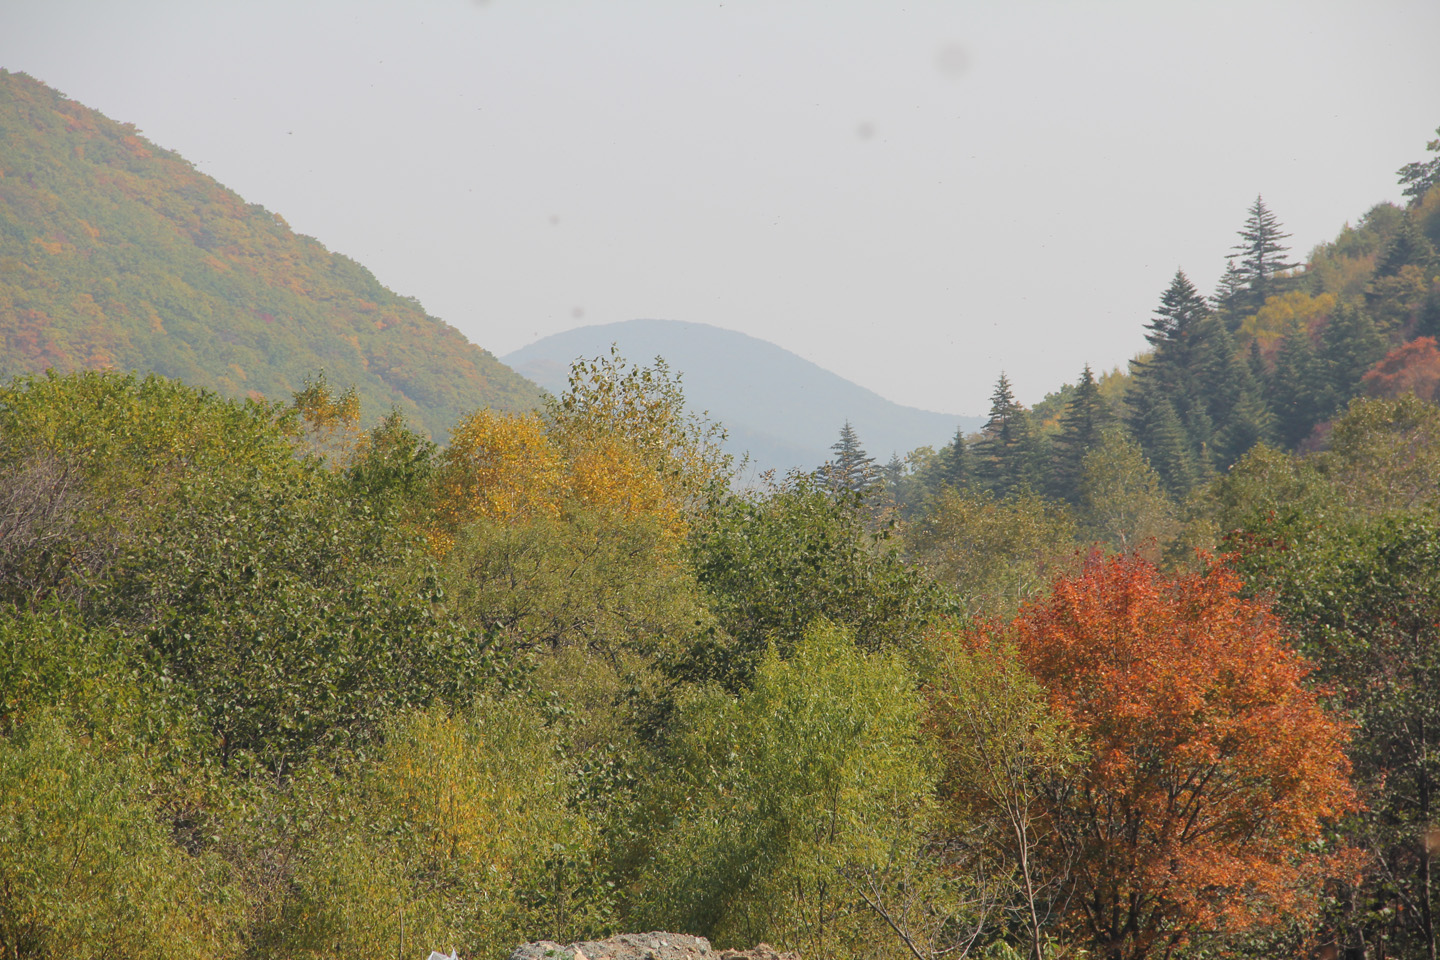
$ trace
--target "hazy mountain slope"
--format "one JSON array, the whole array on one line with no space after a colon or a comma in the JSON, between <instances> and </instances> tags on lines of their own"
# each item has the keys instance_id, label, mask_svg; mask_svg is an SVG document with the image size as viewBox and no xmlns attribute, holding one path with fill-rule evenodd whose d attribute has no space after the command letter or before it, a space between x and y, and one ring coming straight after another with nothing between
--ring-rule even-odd
<instances>
[{"instance_id":1,"label":"hazy mountain slope","mask_svg":"<svg viewBox=\"0 0 1440 960\"><path fill-rule=\"evenodd\" d=\"M368 419L395 407L436 436L443 436L459 415L485 405L509 410L529 408L538 401L537 389L448 325L426 314L417 301L391 293L361 265L291 231L281 218L237 196L180 157L25 75L0 71L0 380L50 367L63 371L88 367L153 371L227 394L286 398L322 366L333 384L356 384Z\"/></svg>"},{"instance_id":2,"label":"hazy mountain slope","mask_svg":"<svg viewBox=\"0 0 1440 960\"><path fill-rule=\"evenodd\" d=\"M588 326L547 337L505 356L502 360L551 391L562 389L571 360L605 354L613 342L628 360L645 363L660 355L682 376L688 404L694 410L706 410L729 429L732 452L747 452L760 468L814 467L828 459L840 428L847 419L854 425L867 451L882 464L894 451L902 454L921 445L940 445L948 442L958 425L974 431L983 419L938 413L897 405L782 348L747 335L702 324L660 320L636 320L612 324Z\"/></svg>"}]
</instances>

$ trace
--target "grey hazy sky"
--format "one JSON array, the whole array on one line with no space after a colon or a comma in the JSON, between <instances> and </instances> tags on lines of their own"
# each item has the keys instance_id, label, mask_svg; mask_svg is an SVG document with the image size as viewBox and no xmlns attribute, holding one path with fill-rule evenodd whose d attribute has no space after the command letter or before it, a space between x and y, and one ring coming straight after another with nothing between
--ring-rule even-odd
<instances>
[{"instance_id":1,"label":"grey hazy sky","mask_svg":"<svg viewBox=\"0 0 1440 960\"><path fill-rule=\"evenodd\" d=\"M374 271L378 278L499 355L568 327L643 317L706 322L768 339L902 403L964 414L982 413L998 372L1007 370L1022 401L1033 402L1080 370L1120 365L1144 345L1141 328L1178 265L1208 292L1257 192L1279 216L1300 256L1380 200L1399 200L1394 170L1421 157L1440 120L1440 3L1436 0L1003 2L576 0L284 0L5 0L0 5L0 66L26 72L193 160L201 170Z\"/></svg>"}]
</instances>

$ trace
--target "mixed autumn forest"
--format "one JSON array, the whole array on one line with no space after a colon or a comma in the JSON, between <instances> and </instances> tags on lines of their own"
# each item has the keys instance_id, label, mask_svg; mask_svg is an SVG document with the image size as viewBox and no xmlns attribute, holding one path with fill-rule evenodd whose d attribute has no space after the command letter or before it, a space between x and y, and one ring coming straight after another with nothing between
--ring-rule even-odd
<instances>
[{"instance_id":1,"label":"mixed autumn forest","mask_svg":"<svg viewBox=\"0 0 1440 960\"><path fill-rule=\"evenodd\" d=\"M576 363L567 389L538 401L365 272L216 189L179 160L27 78L5 74L0 310L8 383L0 387L0 951L11 957L247 957L504 956L517 942L666 928L741 947L765 940L809 958L1435 958L1440 743L1440 138L1399 173L1406 205L1381 204L1304 257L1289 248L1282 218L1259 197L1241 221L1221 288L1206 295L1178 271L1146 327L1150 348L1125 371L1090 371L1027 410L1002 374L983 430L877 465L842 425L830 463L738 490L716 425L693 413L664 361L636 367L615 354ZM423 363L488 395L424 388Z\"/></svg>"}]
</instances>

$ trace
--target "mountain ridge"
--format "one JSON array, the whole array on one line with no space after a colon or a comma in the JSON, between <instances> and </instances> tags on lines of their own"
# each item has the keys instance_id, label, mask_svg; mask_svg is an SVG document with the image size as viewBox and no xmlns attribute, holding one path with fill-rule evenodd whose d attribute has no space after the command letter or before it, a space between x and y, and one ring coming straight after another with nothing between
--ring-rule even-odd
<instances>
[{"instance_id":1,"label":"mountain ridge","mask_svg":"<svg viewBox=\"0 0 1440 960\"><path fill-rule=\"evenodd\" d=\"M395 408L439 440L460 416L485 405L512 412L536 406L540 391L418 303L386 288L362 265L290 230L282 217L240 197L177 155L25 74L0 72L0 382L22 374L92 368L154 372L228 395L286 399L321 369L333 384L355 385L367 421Z\"/></svg>"},{"instance_id":2,"label":"mountain ridge","mask_svg":"<svg viewBox=\"0 0 1440 960\"><path fill-rule=\"evenodd\" d=\"M893 453L903 455L920 446L939 446L949 441L958 427L970 433L984 423L982 418L929 411L897 404L799 355L760 338L708 324L648 318L581 327L555 334L504 355L502 361L552 392L563 387L570 362L606 353L613 344L628 361L644 363L659 355L681 376L689 406L718 420L730 431L729 451L749 454L756 470L810 469L830 459L830 446L846 421L852 424L869 453L882 463Z\"/></svg>"}]
</instances>

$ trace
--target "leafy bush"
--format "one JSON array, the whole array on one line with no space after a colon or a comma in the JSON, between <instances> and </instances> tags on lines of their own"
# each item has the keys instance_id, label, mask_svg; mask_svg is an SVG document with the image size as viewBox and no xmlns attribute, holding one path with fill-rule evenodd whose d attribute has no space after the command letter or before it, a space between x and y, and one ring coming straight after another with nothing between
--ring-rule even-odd
<instances>
[{"instance_id":1,"label":"leafy bush","mask_svg":"<svg viewBox=\"0 0 1440 960\"><path fill-rule=\"evenodd\" d=\"M9 739L0 739L0 951L7 957L55 957L214 958L236 955L244 905L232 887L223 864L210 853L190 854L172 842L143 796L144 782L133 774L126 759L109 759L87 746L51 716L26 721Z\"/></svg>"}]
</instances>

